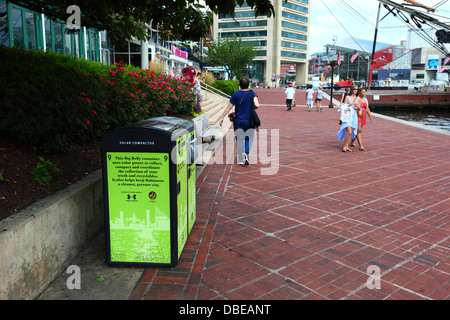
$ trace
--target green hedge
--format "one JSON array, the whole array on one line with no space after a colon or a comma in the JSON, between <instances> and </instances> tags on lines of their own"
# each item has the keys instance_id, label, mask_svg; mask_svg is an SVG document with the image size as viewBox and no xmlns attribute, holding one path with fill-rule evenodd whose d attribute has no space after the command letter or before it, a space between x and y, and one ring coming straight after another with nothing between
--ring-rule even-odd
<instances>
[{"instance_id":1,"label":"green hedge","mask_svg":"<svg viewBox=\"0 0 450 320\"><path fill-rule=\"evenodd\" d=\"M1 62L0 67L0 130L8 132L19 140L52 151L62 151L70 149L71 145L98 138L108 130L134 123L140 120L162 115L189 114L194 106L195 96L189 83L156 74L148 70L142 70L119 63L114 66L109 66L52 52L30 51L19 48L11 48L0 45Z\"/></svg>"},{"instance_id":2,"label":"green hedge","mask_svg":"<svg viewBox=\"0 0 450 320\"><path fill-rule=\"evenodd\" d=\"M234 92L239 90L239 82L234 80L216 80L212 86L218 89L231 96Z\"/></svg>"}]
</instances>

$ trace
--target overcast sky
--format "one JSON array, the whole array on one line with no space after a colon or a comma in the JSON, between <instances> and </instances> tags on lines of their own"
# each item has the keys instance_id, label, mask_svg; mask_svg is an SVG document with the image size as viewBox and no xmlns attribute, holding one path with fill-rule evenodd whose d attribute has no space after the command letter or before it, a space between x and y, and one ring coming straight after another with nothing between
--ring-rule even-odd
<instances>
[{"instance_id":1,"label":"overcast sky","mask_svg":"<svg viewBox=\"0 0 450 320\"><path fill-rule=\"evenodd\" d=\"M310 0L310 30L309 49L308 56L314 53L323 51L323 46L327 44L331 44L333 36L337 36L338 41L347 38L353 37L373 41L379 0L352 1L348 0ZM408 29L402 21L391 14L380 22L378 32L377 41L395 45L399 45L401 40L406 40ZM450 0L416 0L416 2L432 7L442 3L433 16L443 22L450 22ZM382 5L381 10L380 19L389 12ZM396 3L404 3L403 1L397 0Z\"/></svg>"}]
</instances>

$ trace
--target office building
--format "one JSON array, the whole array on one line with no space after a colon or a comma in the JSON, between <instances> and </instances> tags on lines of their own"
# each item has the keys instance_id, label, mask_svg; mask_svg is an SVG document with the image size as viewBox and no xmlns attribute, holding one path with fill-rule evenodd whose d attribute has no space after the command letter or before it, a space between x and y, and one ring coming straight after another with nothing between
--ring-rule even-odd
<instances>
[{"instance_id":1,"label":"office building","mask_svg":"<svg viewBox=\"0 0 450 320\"><path fill-rule=\"evenodd\" d=\"M309 0L273 0L272 3L275 9L275 16L260 15L256 18L254 12L246 2L240 7L236 7L233 16L225 15L218 15L214 16L213 39L221 39L235 35L244 41L252 43L259 51L258 56L254 59L253 63L245 72L253 82L273 86L278 82L282 64L295 64L296 76L296 83L301 84L307 82L308 63L309 15Z\"/></svg>"}]
</instances>

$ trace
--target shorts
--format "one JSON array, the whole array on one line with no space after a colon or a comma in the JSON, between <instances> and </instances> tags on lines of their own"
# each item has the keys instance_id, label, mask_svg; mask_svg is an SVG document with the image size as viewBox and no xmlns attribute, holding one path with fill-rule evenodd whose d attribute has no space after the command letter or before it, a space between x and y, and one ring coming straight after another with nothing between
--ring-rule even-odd
<instances>
[{"instance_id":1,"label":"shorts","mask_svg":"<svg viewBox=\"0 0 450 320\"><path fill-rule=\"evenodd\" d=\"M201 92L197 93L197 100L199 101L203 101L203 97L201 93L199 93Z\"/></svg>"},{"instance_id":2,"label":"shorts","mask_svg":"<svg viewBox=\"0 0 450 320\"><path fill-rule=\"evenodd\" d=\"M306 104L308 105L312 105L313 103L313 99L311 98L307 98L307 100Z\"/></svg>"},{"instance_id":3,"label":"shorts","mask_svg":"<svg viewBox=\"0 0 450 320\"><path fill-rule=\"evenodd\" d=\"M322 101L322 99L317 98L316 101Z\"/></svg>"}]
</instances>

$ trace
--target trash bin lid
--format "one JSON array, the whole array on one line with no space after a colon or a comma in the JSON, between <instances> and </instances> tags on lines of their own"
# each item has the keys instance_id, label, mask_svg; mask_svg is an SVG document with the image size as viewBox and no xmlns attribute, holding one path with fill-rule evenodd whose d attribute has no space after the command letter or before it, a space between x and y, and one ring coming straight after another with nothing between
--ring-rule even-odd
<instances>
[{"instance_id":1,"label":"trash bin lid","mask_svg":"<svg viewBox=\"0 0 450 320\"><path fill-rule=\"evenodd\" d=\"M157 117L149 119L150 120L154 120L178 125L186 129L193 129L194 124L193 123L193 122L188 120L176 117L165 116L163 117Z\"/></svg>"},{"instance_id":2,"label":"trash bin lid","mask_svg":"<svg viewBox=\"0 0 450 320\"><path fill-rule=\"evenodd\" d=\"M165 131L167 131L172 133L178 130L181 130L186 128L182 126L175 122L171 122L163 121L160 119L154 118L150 118L152 119L143 120L133 124L129 126L129 128L133 128L141 127L139 128L159 129Z\"/></svg>"}]
</instances>

